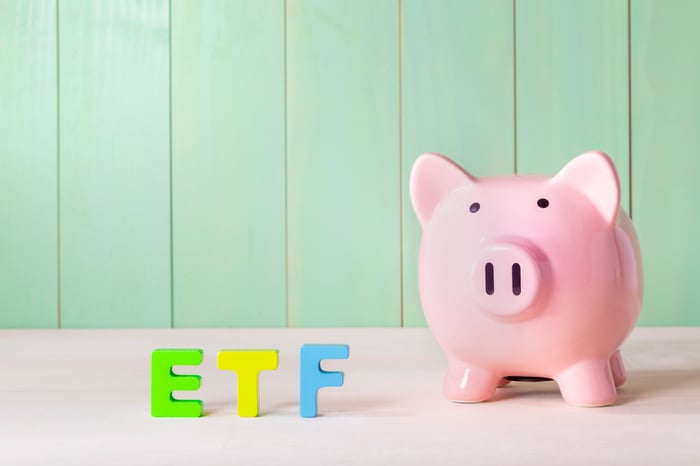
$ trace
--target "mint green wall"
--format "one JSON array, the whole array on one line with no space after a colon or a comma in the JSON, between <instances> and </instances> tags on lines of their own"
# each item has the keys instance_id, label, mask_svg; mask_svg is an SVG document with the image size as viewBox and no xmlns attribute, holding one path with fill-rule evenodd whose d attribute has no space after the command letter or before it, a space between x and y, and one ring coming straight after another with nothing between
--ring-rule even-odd
<instances>
[{"instance_id":1,"label":"mint green wall","mask_svg":"<svg viewBox=\"0 0 700 466\"><path fill-rule=\"evenodd\" d=\"M698 285L700 215L695 188L700 171L700 33L700 1L681 0L0 0L0 327L377 326L424 326L416 285L417 251L420 231L407 198L408 176L414 158L424 151L446 152L476 174L554 172L576 154L594 148L610 152L620 169L625 207L631 210L642 243L647 280L641 325L700 325L700 296L693 292Z\"/></svg>"},{"instance_id":2,"label":"mint green wall","mask_svg":"<svg viewBox=\"0 0 700 466\"><path fill-rule=\"evenodd\" d=\"M286 321L285 246L285 17L283 1L207 0L202 2L174 1L171 6L172 223L173 267L173 324L179 327L204 326L284 326Z\"/></svg>"}]
</instances>

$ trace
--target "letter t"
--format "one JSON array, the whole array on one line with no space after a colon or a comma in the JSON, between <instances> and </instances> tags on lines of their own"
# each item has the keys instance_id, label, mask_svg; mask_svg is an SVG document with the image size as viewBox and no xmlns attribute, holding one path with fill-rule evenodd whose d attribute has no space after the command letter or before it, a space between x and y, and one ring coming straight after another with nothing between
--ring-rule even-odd
<instances>
[{"instance_id":1,"label":"letter t","mask_svg":"<svg viewBox=\"0 0 700 466\"><path fill-rule=\"evenodd\" d=\"M238 406L238 415L241 417L256 417L259 411L258 392L258 376L261 370L273 370L277 369L278 361L278 350L271 350L223 350L218 353L217 364L219 369L236 371L238 378L237 390Z\"/></svg>"}]
</instances>

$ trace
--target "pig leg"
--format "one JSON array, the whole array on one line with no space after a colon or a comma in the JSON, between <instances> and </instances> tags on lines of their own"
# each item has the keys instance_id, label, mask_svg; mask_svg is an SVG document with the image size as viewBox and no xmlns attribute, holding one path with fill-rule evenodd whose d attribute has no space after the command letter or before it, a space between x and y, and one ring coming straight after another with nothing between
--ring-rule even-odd
<instances>
[{"instance_id":1,"label":"pig leg","mask_svg":"<svg viewBox=\"0 0 700 466\"><path fill-rule=\"evenodd\" d=\"M502 380L502 376L481 368L469 365L456 360L450 360L448 364L448 370L445 381L444 388L445 395L450 401L459 402L479 402L489 400L493 395L496 388Z\"/></svg>"},{"instance_id":2,"label":"pig leg","mask_svg":"<svg viewBox=\"0 0 700 466\"><path fill-rule=\"evenodd\" d=\"M576 363L560 373L555 378L564 399L570 404L589 407L611 405L616 399L616 392L615 385L608 360L584 360Z\"/></svg>"},{"instance_id":3,"label":"pig leg","mask_svg":"<svg viewBox=\"0 0 700 466\"><path fill-rule=\"evenodd\" d=\"M610 359L610 365L614 382L616 387L623 385L626 380L626 373L621 356L620 350L617 350Z\"/></svg>"}]
</instances>

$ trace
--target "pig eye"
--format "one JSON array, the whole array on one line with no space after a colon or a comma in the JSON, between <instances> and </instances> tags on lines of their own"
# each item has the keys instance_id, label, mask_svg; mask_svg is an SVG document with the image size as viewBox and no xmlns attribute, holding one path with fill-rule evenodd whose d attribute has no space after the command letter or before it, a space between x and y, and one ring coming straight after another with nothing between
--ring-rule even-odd
<instances>
[{"instance_id":1,"label":"pig eye","mask_svg":"<svg viewBox=\"0 0 700 466\"><path fill-rule=\"evenodd\" d=\"M471 204L469 209L471 213L475 213L479 211L480 207L480 204L477 202L475 202Z\"/></svg>"},{"instance_id":2,"label":"pig eye","mask_svg":"<svg viewBox=\"0 0 700 466\"><path fill-rule=\"evenodd\" d=\"M541 198L537 201L537 205L541 208L547 208L549 205L549 201L545 198Z\"/></svg>"}]
</instances>

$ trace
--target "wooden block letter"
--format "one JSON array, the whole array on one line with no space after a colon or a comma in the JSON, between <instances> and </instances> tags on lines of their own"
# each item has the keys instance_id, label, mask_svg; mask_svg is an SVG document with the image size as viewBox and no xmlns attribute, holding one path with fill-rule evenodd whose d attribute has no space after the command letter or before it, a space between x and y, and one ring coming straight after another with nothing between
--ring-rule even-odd
<instances>
[{"instance_id":1,"label":"wooden block letter","mask_svg":"<svg viewBox=\"0 0 700 466\"><path fill-rule=\"evenodd\" d=\"M320 344L307 344L302 346L300 353L300 415L303 417L315 417L317 414L317 392L321 387L336 386L341 386L344 382L344 372L332 372L321 370L320 363L322 359L347 359L349 356L349 349L348 345L336 344L330 345Z\"/></svg>"},{"instance_id":2,"label":"wooden block letter","mask_svg":"<svg viewBox=\"0 0 700 466\"><path fill-rule=\"evenodd\" d=\"M178 400L172 396L173 391L194 391L200 388L201 377L197 375L178 375L173 372L173 366L183 365L194 366L201 364L204 352L200 349L157 349L152 352L151 377L151 413L153 417L200 417L202 413L202 400Z\"/></svg>"},{"instance_id":3,"label":"wooden block letter","mask_svg":"<svg viewBox=\"0 0 700 466\"><path fill-rule=\"evenodd\" d=\"M236 371L238 378L237 390L238 408L238 416L243 417L257 417L259 409L258 377L261 370L277 370L278 360L278 350L272 349L264 350L223 350L218 353L217 363L218 369Z\"/></svg>"}]
</instances>

